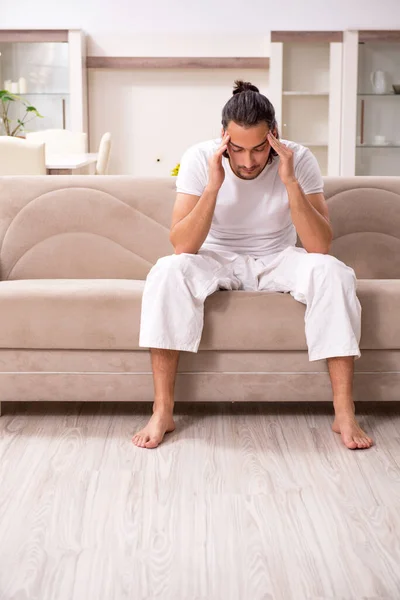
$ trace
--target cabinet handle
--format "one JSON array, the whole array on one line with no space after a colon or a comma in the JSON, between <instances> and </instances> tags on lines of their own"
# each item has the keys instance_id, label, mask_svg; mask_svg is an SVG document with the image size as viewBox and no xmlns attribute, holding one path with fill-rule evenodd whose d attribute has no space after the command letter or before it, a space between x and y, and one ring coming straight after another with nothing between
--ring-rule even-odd
<instances>
[{"instance_id":1,"label":"cabinet handle","mask_svg":"<svg viewBox=\"0 0 400 600\"><path fill-rule=\"evenodd\" d=\"M362 145L364 142L364 130L365 110L365 102L363 98L361 101L361 120L360 127L361 125L360 138L360 144Z\"/></svg>"}]
</instances>

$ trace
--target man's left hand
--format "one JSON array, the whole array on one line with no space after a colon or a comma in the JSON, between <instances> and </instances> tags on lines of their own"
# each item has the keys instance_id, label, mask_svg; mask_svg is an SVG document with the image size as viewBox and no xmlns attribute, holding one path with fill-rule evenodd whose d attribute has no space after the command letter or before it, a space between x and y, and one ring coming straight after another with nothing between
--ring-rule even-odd
<instances>
[{"instance_id":1,"label":"man's left hand","mask_svg":"<svg viewBox=\"0 0 400 600\"><path fill-rule=\"evenodd\" d=\"M268 134L268 140L272 148L276 151L278 155L280 160L278 172L280 177L282 181L285 186L293 183L297 182L295 174L294 165L294 152L286 146L279 141L270 131Z\"/></svg>"}]
</instances>

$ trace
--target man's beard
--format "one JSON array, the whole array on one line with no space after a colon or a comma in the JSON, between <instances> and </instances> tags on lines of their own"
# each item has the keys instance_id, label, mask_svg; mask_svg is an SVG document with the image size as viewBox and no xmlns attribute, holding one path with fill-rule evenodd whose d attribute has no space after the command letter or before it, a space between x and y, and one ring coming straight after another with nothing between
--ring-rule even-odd
<instances>
[{"instance_id":1,"label":"man's beard","mask_svg":"<svg viewBox=\"0 0 400 600\"><path fill-rule=\"evenodd\" d=\"M256 165L251 171L246 170L246 168L239 166L236 171L240 178L249 180L254 179L258 176L263 169L260 165Z\"/></svg>"}]
</instances>

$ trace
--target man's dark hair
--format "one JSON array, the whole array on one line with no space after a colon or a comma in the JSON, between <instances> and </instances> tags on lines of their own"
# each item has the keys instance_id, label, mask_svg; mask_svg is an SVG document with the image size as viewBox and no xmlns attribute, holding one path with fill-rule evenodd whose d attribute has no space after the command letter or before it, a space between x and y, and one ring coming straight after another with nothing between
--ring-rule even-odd
<instances>
[{"instance_id":1,"label":"man's dark hair","mask_svg":"<svg viewBox=\"0 0 400 600\"><path fill-rule=\"evenodd\" d=\"M266 122L273 133L275 129L278 136L277 125L275 115L275 109L267 97L260 93L258 88L249 82L245 82L240 80L236 80L233 91L233 95L225 105L222 111L222 125L225 131L230 121L232 121L241 126L247 128L257 125L262 122ZM277 154L275 150L271 147L268 163L270 163Z\"/></svg>"}]
</instances>

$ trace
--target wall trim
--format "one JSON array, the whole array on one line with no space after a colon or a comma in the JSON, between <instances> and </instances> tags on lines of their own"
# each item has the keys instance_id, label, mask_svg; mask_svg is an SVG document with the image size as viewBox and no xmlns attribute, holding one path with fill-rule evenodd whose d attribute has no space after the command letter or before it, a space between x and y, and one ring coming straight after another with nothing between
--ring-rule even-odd
<instances>
[{"instance_id":1,"label":"wall trim","mask_svg":"<svg viewBox=\"0 0 400 600\"><path fill-rule=\"evenodd\" d=\"M106 69L165 69L169 68L174 69L182 69L198 68L202 69L217 68L237 68L260 69L268 69L270 61L269 57L163 57L121 57L99 56L88 56L86 63L87 68Z\"/></svg>"},{"instance_id":2,"label":"wall trim","mask_svg":"<svg viewBox=\"0 0 400 600\"><path fill-rule=\"evenodd\" d=\"M271 31L271 42L302 42L307 43L330 42L343 42L343 31Z\"/></svg>"},{"instance_id":3,"label":"wall trim","mask_svg":"<svg viewBox=\"0 0 400 600\"><path fill-rule=\"evenodd\" d=\"M359 42L400 42L400 30L359 30Z\"/></svg>"},{"instance_id":4,"label":"wall trim","mask_svg":"<svg viewBox=\"0 0 400 600\"><path fill-rule=\"evenodd\" d=\"M11 30L0 30L0 42L68 42L68 30Z\"/></svg>"}]
</instances>

